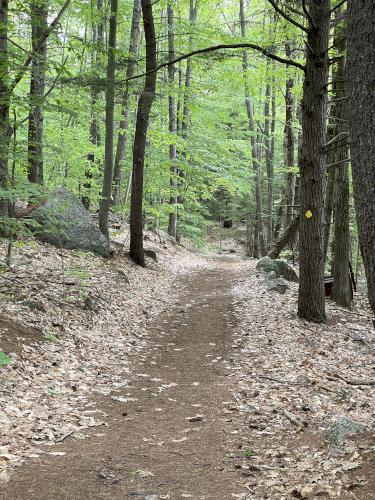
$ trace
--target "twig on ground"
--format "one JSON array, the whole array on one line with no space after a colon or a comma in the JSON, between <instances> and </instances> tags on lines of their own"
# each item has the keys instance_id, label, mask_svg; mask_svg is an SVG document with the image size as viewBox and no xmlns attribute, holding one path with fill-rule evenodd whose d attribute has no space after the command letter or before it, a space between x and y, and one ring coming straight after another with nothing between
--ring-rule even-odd
<instances>
[{"instance_id":1,"label":"twig on ground","mask_svg":"<svg viewBox=\"0 0 375 500\"><path fill-rule=\"evenodd\" d=\"M64 435L58 439L57 438L56 443L60 443L62 442L68 437L74 433L74 430L71 430L71 431Z\"/></svg>"},{"instance_id":2,"label":"twig on ground","mask_svg":"<svg viewBox=\"0 0 375 500\"><path fill-rule=\"evenodd\" d=\"M287 410L283 410L283 412L284 416L290 420L293 424L300 428L303 428L307 426L306 423L302 422L299 418L292 413Z\"/></svg>"}]
</instances>

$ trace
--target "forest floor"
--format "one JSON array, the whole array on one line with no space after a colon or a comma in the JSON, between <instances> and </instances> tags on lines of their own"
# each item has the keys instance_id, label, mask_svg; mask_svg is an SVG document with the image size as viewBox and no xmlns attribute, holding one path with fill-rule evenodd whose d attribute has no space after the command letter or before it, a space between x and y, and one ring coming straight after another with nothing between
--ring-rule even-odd
<instances>
[{"instance_id":1,"label":"forest floor","mask_svg":"<svg viewBox=\"0 0 375 500\"><path fill-rule=\"evenodd\" d=\"M3 297L0 327L0 346L14 361L0 370L0 498L17 500L82 499L228 499L339 498L370 499L375 491L375 443L374 436L375 394L374 381L374 334L366 308L358 298L355 310L348 312L328 304L329 322L325 325L311 325L295 317L296 284L283 296L267 291L262 277L255 271L255 261L232 257L202 257L166 242L152 241L160 260L141 270L119 255L110 261L63 250L58 261L47 244L18 249L13 271L2 276L13 284L13 295Z\"/></svg>"}]
</instances>

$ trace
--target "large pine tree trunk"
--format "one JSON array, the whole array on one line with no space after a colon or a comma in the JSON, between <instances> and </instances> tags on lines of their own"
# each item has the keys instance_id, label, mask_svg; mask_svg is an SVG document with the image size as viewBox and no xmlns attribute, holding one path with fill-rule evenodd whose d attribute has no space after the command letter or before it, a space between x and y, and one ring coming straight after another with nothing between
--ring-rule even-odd
<instances>
[{"instance_id":1,"label":"large pine tree trunk","mask_svg":"<svg viewBox=\"0 0 375 500\"><path fill-rule=\"evenodd\" d=\"M170 182L171 193L170 198L170 205L171 209L169 216L168 233L175 238L177 237L177 206L178 200L176 192L176 182L177 168L175 163L177 158L177 153L176 144L172 142L169 147L169 156L172 163L170 169L171 173ZM169 125L169 131L174 137L177 132L177 127L175 107L174 87L175 73L175 67L172 63L168 68L168 85ZM169 61L173 61L175 57L174 40L174 14L172 5L169 4L167 8L168 26L168 43Z\"/></svg>"},{"instance_id":2,"label":"large pine tree trunk","mask_svg":"<svg viewBox=\"0 0 375 500\"><path fill-rule=\"evenodd\" d=\"M300 163L300 212L301 216L300 229L300 280L298 304L298 313L299 317L316 322L326 322L324 280L324 216L325 172L326 166L324 150L326 138L326 128L327 100L325 90L327 85L328 77L328 51L330 12L330 0L317 0L309 3L310 18L306 48L306 66L302 105L302 125L303 133Z\"/></svg>"},{"instance_id":3,"label":"large pine tree trunk","mask_svg":"<svg viewBox=\"0 0 375 500\"><path fill-rule=\"evenodd\" d=\"M352 163L354 196L356 208L359 239L367 279L369 302L375 314L375 224L374 211L375 189L375 92L374 84L375 80L375 4L373 0L349 0L348 48L347 63L347 72L349 103L348 109L349 119L351 157Z\"/></svg>"},{"instance_id":4,"label":"large pine tree trunk","mask_svg":"<svg viewBox=\"0 0 375 500\"><path fill-rule=\"evenodd\" d=\"M31 13L32 41L32 58L29 100L28 145L28 177L29 181L43 185L43 112L45 85L46 62L47 48L47 43L46 39L42 45L38 43L45 33L48 28L47 20L48 16L48 4L45 0L39 1L33 0L30 5Z\"/></svg>"},{"instance_id":5,"label":"large pine tree trunk","mask_svg":"<svg viewBox=\"0 0 375 500\"><path fill-rule=\"evenodd\" d=\"M130 119L130 93L131 81L127 81L122 99L122 115L120 120L115 160L114 164L113 185L113 204L117 206L120 202L120 188L122 176L122 163L125 157L128 135L128 131ZM126 77L128 79L134 76L137 64L137 55L139 43L141 8L141 0L134 0L130 38L128 59ZM131 176L131 171L129 175Z\"/></svg>"},{"instance_id":6,"label":"large pine tree trunk","mask_svg":"<svg viewBox=\"0 0 375 500\"><path fill-rule=\"evenodd\" d=\"M144 169L146 142L151 108L155 97L157 73L156 39L154 22L152 10L152 0L142 0L142 6L143 20L146 43L146 75L144 88L138 102L138 106L133 153L133 166L130 221L130 256L134 262L140 265L145 266L143 243L143 191Z\"/></svg>"},{"instance_id":7,"label":"large pine tree trunk","mask_svg":"<svg viewBox=\"0 0 375 500\"><path fill-rule=\"evenodd\" d=\"M115 101L115 85L116 63L117 18L118 12L118 0L111 0L110 5L111 11L109 25L108 50L107 76L106 87L106 122L105 145L105 159L103 180L102 195L99 211L99 228L109 241L109 233L108 220L112 188L113 166L114 121Z\"/></svg>"},{"instance_id":8,"label":"large pine tree trunk","mask_svg":"<svg viewBox=\"0 0 375 500\"><path fill-rule=\"evenodd\" d=\"M8 0L0 0L0 188L6 189L8 181L8 168L9 130L10 126L9 121L10 93L9 95L9 73L8 50ZM9 204L8 201L0 197L0 215L8 215Z\"/></svg>"}]
</instances>

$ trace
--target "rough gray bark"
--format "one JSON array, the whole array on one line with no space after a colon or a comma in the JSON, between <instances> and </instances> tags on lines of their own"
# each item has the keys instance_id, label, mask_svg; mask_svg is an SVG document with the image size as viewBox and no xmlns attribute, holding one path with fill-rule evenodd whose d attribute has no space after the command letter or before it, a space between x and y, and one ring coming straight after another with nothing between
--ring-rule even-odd
<instances>
[{"instance_id":1,"label":"rough gray bark","mask_svg":"<svg viewBox=\"0 0 375 500\"><path fill-rule=\"evenodd\" d=\"M108 220L112 188L113 166L114 121L115 95L116 52L117 30L118 0L111 0L110 5L111 10L109 24L107 75L106 84L106 120L105 143L105 157L103 181L102 194L99 211L99 228L109 241L109 235Z\"/></svg>"},{"instance_id":2,"label":"rough gray bark","mask_svg":"<svg viewBox=\"0 0 375 500\"><path fill-rule=\"evenodd\" d=\"M335 183L336 169L334 168L328 169L326 194L325 201L325 216L324 239L324 262L327 262L328 249L329 245L330 233L332 221L334 204L334 197ZM328 161L329 163L332 155L328 154Z\"/></svg>"},{"instance_id":3,"label":"rough gray bark","mask_svg":"<svg viewBox=\"0 0 375 500\"><path fill-rule=\"evenodd\" d=\"M0 188L6 189L8 181L8 161L9 139L9 113L10 101L9 78L8 43L8 0L0 0L0 88ZM8 215L9 204L7 200L0 198L0 215Z\"/></svg>"},{"instance_id":4,"label":"rough gray bark","mask_svg":"<svg viewBox=\"0 0 375 500\"><path fill-rule=\"evenodd\" d=\"M245 102L248 121L248 128L251 135L251 144L253 169L255 176L255 188L256 210L256 217L254 239L257 238L258 242L254 240L254 257L258 258L258 247L260 253L262 256L266 254L265 248L263 224L262 214L263 212L262 197L260 172L261 154L256 139L256 133L252 106L247 80L247 71L249 66L248 61L248 54L246 50L244 50L242 56L244 81L245 87ZM244 0L240 0L240 17L241 35L244 40L246 37L246 26Z\"/></svg>"},{"instance_id":5,"label":"rough gray bark","mask_svg":"<svg viewBox=\"0 0 375 500\"><path fill-rule=\"evenodd\" d=\"M306 65L302 104L302 125L303 133L300 164L300 212L301 216L300 227L300 281L298 303L298 316L309 321L320 322L326 322L324 280L324 212L325 178L326 165L324 149L326 138L327 97L323 90L327 87L329 65L328 56L328 51L330 16L330 0L317 0L309 3L309 23L306 47Z\"/></svg>"},{"instance_id":6,"label":"rough gray bark","mask_svg":"<svg viewBox=\"0 0 375 500\"><path fill-rule=\"evenodd\" d=\"M175 238L177 237L177 209L178 199L176 191L176 184L177 168L175 163L177 158L177 151L175 143L171 143L169 147L169 156L172 163L170 169L171 173L170 182L171 193L170 198L170 205L171 209L169 216L168 233ZM171 64L168 68L168 93L169 121L169 132L175 136L177 132L177 127L174 92L175 68L174 64ZM168 4L167 10L168 24L168 44L169 60L173 61L175 57L174 38L174 14L172 5Z\"/></svg>"},{"instance_id":7,"label":"rough gray bark","mask_svg":"<svg viewBox=\"0 0 375 500\"><path fill-rule=\"evenodd\" d=\"M119 126L116 153L114 165L113 184L113 204L117 206L120 202L120 190L122 175L122 163L125 157L128 135L128 131L130 119L130 88L132 83L129 79L126 84L122 99L122 114ZM126 75L126 79L133 77L137 66L137 55L139 43L141 10L141 0L134 0L130 38L128 59ZM131 171L129 175L131 176Z\"/></svg>"},{"instance_id":8,"label":"rough gray bark","mask_svg":"<svg viewBox=\"0 0 375 500\"><path fill-rule=\"evenodd\" d=\"M285 166L287 170L286 176L285 195L285 227L289 226L293 217L294 194L295 188L295 174L292 170L294 167L294 133L293 129L294 113L294 97L293 95L294 81L287 66L287 75L285 87L285 108L286 116L284 134L285 154ZM285 52L287 57L290 58L292 53L290 42L286 42L285 47Z\"/></svg>"},{"instance_id":9,"label":"rough gray bark","mask_svg":"<svg viewBox=\"0 0 375 500\"><path fill-rule=\"evenodd\" d=\"M32 41L32 56L29 101L28 140L28 177L29 181L34 183L43 184L43 125L44 115L43 111L44 103L45 82L47 47L47 40L40 44L39 41L43 37L48 28L47 20L48 16L48 4L45 0L41 1L36 1L32 0L30 6L31 13Z\"/></svg>"},{"instance_id":10,"label":"rough gray bark","mask_svg":"<svg viewBox=\"0 0 375 500\"><path fill-rule=\"evenodd\" d=\"M142 0L143 21L146 43L146 75L144 88L138 102L138 106L133 153L133 166L130 219L130 256L135 263L144 266L145 264L143 241L143 187L145 155L147 134L151 109L155 96L157 72L156 39L154 21L152 10L152 0Z\"/></svg>"},{"instance_id":11,"label":"rough gray bark","mask_svg":"<svg viewBox=\"0 0 375 500\"><path fill-rule=\"evenodd\" d=\"M343 137L343 141L339 140L338 147L335 148L335 160L338 164L334 167L336 171L335 194L335 223L333 253L333 274L332 299L338 304L344 307L349 307L351 302L351 292L349 274L350 244L349 215L349 164L343 160L349 158L349 150L345 134L348 128L344 120L347 118L345 97L347 93L344 79L345 75L345 61L344 56L346 49L346 35L345 31L337 28L338 33L335 35L337 50L342 57L337 63L337 68L335 72L334 96L337 101L335 108L336 126L336 137Z\"/></svg>"},{"instance_id":12,"label":"rough gray bark","mask_svg":"<svg viewBox=\"0 0 375 500\"><path fill-rule=\"evenodd\" d=\"M374 216L375 182L375 96L374 88L375 76L375 3L371 0L349 0L348 44L347 61L347 72L349 103L348 108L353 185L360 246L366 274L369 300L372 309L375 314L375 221Z\"/></svg>"}]
</instances>

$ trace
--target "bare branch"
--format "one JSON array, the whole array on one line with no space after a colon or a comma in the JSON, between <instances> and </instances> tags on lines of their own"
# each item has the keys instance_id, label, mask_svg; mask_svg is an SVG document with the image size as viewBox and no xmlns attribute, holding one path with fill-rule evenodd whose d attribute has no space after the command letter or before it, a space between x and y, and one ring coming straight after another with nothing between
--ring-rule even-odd
<instances>
[{"instance_id":1,"label":"bare branch","mask_svg":"<svg viewBox=\"0 0 375 500\"><path fill-rule=\"evenodd\" d=\"M331 9L331 13L332 13L337 10L340 9L341 6L346 3L347 0L343 0L340 2L335 6Z\"/></svg>"},{"instance_id":2,"label":"bare branch","mask_svg":"<svg viewBox=\"0 0 375 500\"><path fill-rule=\"evenodd\" d=\"M255 50L272 59L284 64L296 67L301 70L305 71L305 67L304 65L292 60L283 58L273 53L269 50L259 46L255 44L247 43L237 43L235 44L222 44L218 45L195 50L189 53L183 55L176 58L172 61L168 61L160 64L151 72L156 72L163 68L164 68L197 55L208 53L220 50L229 49L245 49L247 48ZM146 72L123 80L126 82L146 76L150 73Z\"/></svg>"},{"instance_id":3,"label":"bare branch","mask_svg":"<svg viewBox=\"0 0 375 500\"><path fill-rule=\"evenodd\" d=\"M341 132L334 137L324 145L325 148L338 141L339 140L341 141L349 135L348 132Z\"/></svg>"},{"instance_id":4,"label":"bare branch","mask_svg":"<svg viewBox=\"0 0 375 500\"><path fill-rule=\"evenodd\" d=\"M314 29L316 29L316 26L307 8L306 4L306 0L302 0L302 2L303 10L305 14L309 21L309 22Z\"/></svg>"},{"instance_id":5,"label":"bare branch","mask_svg":"<svg viewBox=\"0 0 375 500\"><path fill-rule=\"evenodd\" d=\"M275 0L267 0L280 15L289 22L303 31L307 33L308 33L308 29L290 16L280 8L277 4Z\"/></svg>"},{"instance_id":6,"label":"bare branch","mask_svg":"<svg viewBox=\"0 0 375 500\"><path fill-rule=\"evenodd\" d=\"M348 158L344 159L340 161L330 164L327 165L326 168L327 169L343 164L351 162L351 158Z\"/></svg>"},{"instance_id":7,"label":"bare branch","mask_svg":"<svg viewBox=\"0 0 375 500\"><path fill-rule=\"evenodd\" d=\"M35 48L35 52L38 52L49 36L55 29L64 13L67 9L71 2L71 0L66 0L63 6L56 17L50 25L43 35L39 40ZM32 52L26 59L21 68L17 74L9 90L11 94L20 81L23 77L32 61L33 57Z\"/></svg>"}]
</instances>

